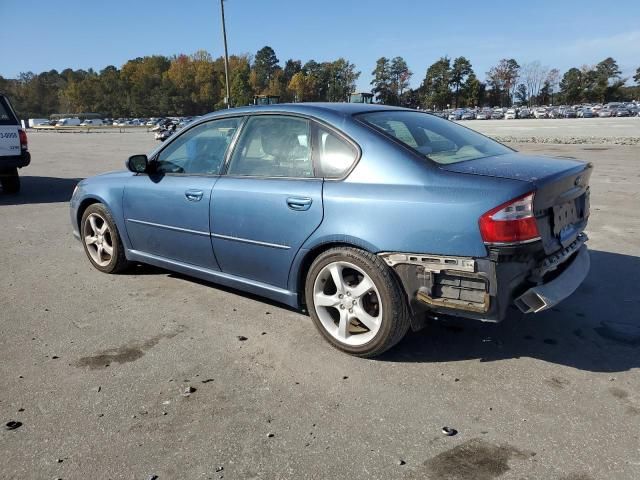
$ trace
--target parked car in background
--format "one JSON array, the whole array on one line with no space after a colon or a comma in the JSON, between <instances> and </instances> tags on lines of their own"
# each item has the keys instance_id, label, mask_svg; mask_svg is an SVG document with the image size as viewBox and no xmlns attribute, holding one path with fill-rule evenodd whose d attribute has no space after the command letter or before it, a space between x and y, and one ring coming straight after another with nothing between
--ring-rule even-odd
<instances>
[{"instance_id":1,"label":"parked car in background","mask_svg":"<svg viewBox=\"0 0 640 480\"><path fill-rule=\"evenodd\" d=\"M614 112L616 117L627 117L631 116L631 115L628 109L624 106L620 106L616 108L615 108Z\"/></svg>"},{"instance_id":2,"label":"parked car in background","mask_svg":"<svg viewBox=\"0 0 640 480\"><path fill-rule=\"evenodd\" d=\"M27 134L20 126L19 120L7 96L0 93L0 185L4 193L17 193L20 189L20 181L18 169L30 165L31 157L28 148Z\"/></svg>"},{"instance_id":3,"label":"parked car in background","mask_svg":"<svg viewBox=\"0 0 640 480\"><path fill-rule=\"evenodd\" d=\"M548 118L548 113L546 109L544 108L538 108L536 109L535 109L533 114L536 119L547 118Z\"/></svg>"},{"instance_id":4,"label":"parked car in background","mask_svg":"<svg viewBox=\"0 0 640 480\"><path fill-rule=\"evenodd\" d=\"M531 111L527 108L521 108L518 112L518 118L523 119L527 119L531 117Z\"/></svg>"},{"instance_id":5,"label":"parked car in background","mask_svg":"<svg viewBox=\"0 0 640 480\"><path fill-rule=\"evenodd\" d=\"M28 119L28 121L27 125L31 128L39 126L48 126L50 123L48 119L36 118L34 119Z\"/></svg>"},{"instance_id":6,"label":"parked car in background","mask_svg":"<svg viewBox=\"0 0 640 480\"><path fill-rule=\"evenodd\" d=\"M102 119L85 119L84 121L80 123L80 126L101 126L104 124L103 123Z\"/></svg>"},{"instance_id":7,"label":"parked car in background","mask_svg":"<svg viewBox=\"0 0 640 480\"><path fill-rule=\"evenodd\" d=\"M504 119L504 112L501 110L503 109L494 109L491 115L491 119Z\"/></svg>"},{"instance_id":8,"label":"parked car in background","mask_svg":"<svg viewBox=\"0 0 640 480\"><path fill-rule=\"evenodd\" d=\"M603 118L608 118L614 116L614 111L608 108L603 108L598 111L598 117Z\"/></svg>"},{"instance_id":9,"label":"parked car in background","mask_svg":"<svg viewBox=\"0 0 640 480\"><path fill-rule=\"evenodd\" d=\"M72 118L63 118L59 120L56 122L56 126L79 126L81 123L80 119L76 117Z\"/></svg>"},{"instance_id":10,"label":"parked car in background","mask_svg":"<svg viewBox=\"0 0 640 480\"><path fill-rule=\"evenodd\" d=\"M462 119L463 114L465 113L464 110L458 109L456 110L455 110L448 115L448 119L453 121L457 121Z\"/></svg>"},{"instance_id":11,"label":"parked car in background","mask_svg":"<svg viewBox=\"0 0 640 480\"><path fill-rule=\"evenodd\" d=\"M423 314L447 314L494 322L504 319L511 304L528 313L546 310L571 294L588 274L589 262L584 231L589 214L589 181L592 165L572 159L524 155L459 125L415 110L354 103L297 104L226 109L193 121L148 155L133 155L127 162L128 170L81 180L72 196L70 216L74 235L81 241L90 264L104 273L123 272L131 261L146 263L260 295L296 308L306 308L321 335L336 348L365 358L378 355L398 343L409 329L424 326Z\"/></svg>"},{"instance_id":12,"label":"parked car in background","mask_svg":"<svg viewBox=\"0 0 640 480\"><path fill-rule=\"evenodd\" d=\"M591 107L581 107L577 112L577 117L580 118L593 118L594 116L593 111L592 113Z\"/></svg>"},{"instance_id":13,"label":"parked car in background","mask_svg":"<svg viewBox=\"0 0 640 480\"><path fill-rule=\"evenodd\" d=\"M504 116L504 118L508 120L510 119L512 120L517 119L518 116L516 110L512 108L510 109L508 109Z\"/></svg>"},{"instance_id":14,"label":"parked car in background","mask_svg":"<svg viewBox=\"0 0 640 480\"><path fill-rule=\"evenodd\" d=\"M480 110L476 115L476 119L479 120L490 120L492 116L492 112L493 113L491 109L485 109L487 108Z\"/></svg>"},{"instance_id":15,"label":"parked car in background","mask_svg":"<svg viewBox=\"0 0 640 480\"><path fill-rule=\"evenodd\" d=\"M461 117L461 120L475 120L476 116L476 114L474 111L468 110L463 113Z\"/></svg>"}]
</instances>

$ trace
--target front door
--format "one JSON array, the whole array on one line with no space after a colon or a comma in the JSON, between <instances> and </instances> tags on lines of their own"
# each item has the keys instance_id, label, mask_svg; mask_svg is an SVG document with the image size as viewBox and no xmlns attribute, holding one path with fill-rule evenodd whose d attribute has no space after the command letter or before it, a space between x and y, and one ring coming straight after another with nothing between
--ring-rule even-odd
<instances>
[{"instance_id":1,"label":"front door","mask_svg":"<svg viewBox=\"0 0 640 480\"><path fill-rule=\"evenodd\" d=\"M238 117L207 122L193 127L176 137L152 160L150 173L136 175L126 183L123 201L124 215L128 237L134 250L166 259L216 270L220 270L212 250L209 225L211 193L222 167L228 145L240 122Z\"/></svg>"},{"instance_id":2,"label":"front door","mask_svg":"<svg viewBox=\"0 0 640 480\"><path fill-rule=\"evenodd\" d=\"M315 178L311 152L310 122L302 118L277 115L257 115L250 118L240 135L228 167L227 175L221 177L213 188L211 215L212 239L216 257L223 272L283 288L287 286L289 270L295 256L303 243L321 223L323 215L322 197L323 179Z\"/></svg>"}]
</instances>

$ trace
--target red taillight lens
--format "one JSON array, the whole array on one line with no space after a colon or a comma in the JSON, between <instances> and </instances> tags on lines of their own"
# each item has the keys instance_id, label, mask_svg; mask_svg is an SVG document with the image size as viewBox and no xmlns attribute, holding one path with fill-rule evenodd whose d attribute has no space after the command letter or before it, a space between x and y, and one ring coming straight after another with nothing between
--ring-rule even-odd
<instances>
[{"instance_id":1,"label":"red taillight lens","mask_svg":"<svg viewBox=\"0 0 640 480\"><path fill-rule=\"evenodd\" d=\"M28 142L26 132L22 129L18 129L19 138L22 151L23 150L28 150Z\"/></svg>"},{"instance_id":2,"label":"red taillight lens","mask_svg":"<svg viewBox=\"0 0 640 480\"><path fill-rule=\"evenodd\" d=\"M490 244L508 244L521 243L539 239L539 233L533 211L533 205L534 193L532 192L499 206L487 212L480 217L479 224L481 235L485 243Z\"/></svg>"}]
</instances>

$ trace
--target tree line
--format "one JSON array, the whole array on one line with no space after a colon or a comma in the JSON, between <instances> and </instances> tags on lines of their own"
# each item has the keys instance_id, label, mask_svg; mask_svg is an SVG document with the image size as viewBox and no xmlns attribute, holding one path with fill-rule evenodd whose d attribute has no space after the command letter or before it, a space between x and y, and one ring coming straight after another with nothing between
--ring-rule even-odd
<instances>
[{"instance_id":1,"label":"tree line","mask_svg":"<svg viewBox=\"0 0 640 480\"><path fill-rule=\"evenodd\" d=\"M226 107L223 57L213 58L207 51L199 51L191 55L164 56L158 55L141 57L128 61L120 68L110 65L100 71L78 69L52 70L37 74L32 72L22 73L15 79L0 78L0 90L9 94L17 110L24 118L46 117L54 113L97 112L114 117L134 117L198 115ZM557 69L545 67L537 61L521 65L514 59L502 59L486 73L484 82L478 78L469 59L462 56L454 59L442 57L427 68L424 78L417 88L409 88L413 74L403 57L380 57L372 72L371 91L379 103L427 109L486 106L537 105L556 103L602 102L640 98L640 87L627 87L615 59L608 58L594 66L585 65L569 69L562 77ZM254 55L233 55L229 58L230 106L250 105L255 95L277 95L281 102L321 101L338 102L347 101L361 73L354 64L343 58L321 62L287 59L282 66L272 47L264 46ZM640 67L633 79L640 86Z\"/></svg>"}]
</instances>

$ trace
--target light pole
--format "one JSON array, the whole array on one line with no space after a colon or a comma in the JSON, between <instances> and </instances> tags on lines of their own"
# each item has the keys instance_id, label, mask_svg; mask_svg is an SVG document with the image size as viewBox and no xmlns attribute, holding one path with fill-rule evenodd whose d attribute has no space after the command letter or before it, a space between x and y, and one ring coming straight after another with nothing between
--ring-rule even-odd
<instances>
[{"instance_id":1,"label":"light pole","mask_svg":"<svg viewBox=\"0 0 640 480\"><path fill-rule=\"evenodd\" d=\"M231 108L230 89L229 83L228 64L228 56L227 43L225 22L224 7L224 0L220 0L221 14L222 25L222 29L224 44L224 59L225 73L226 95L226 100L227 108Z\"/></svg>"}]
</instances>

